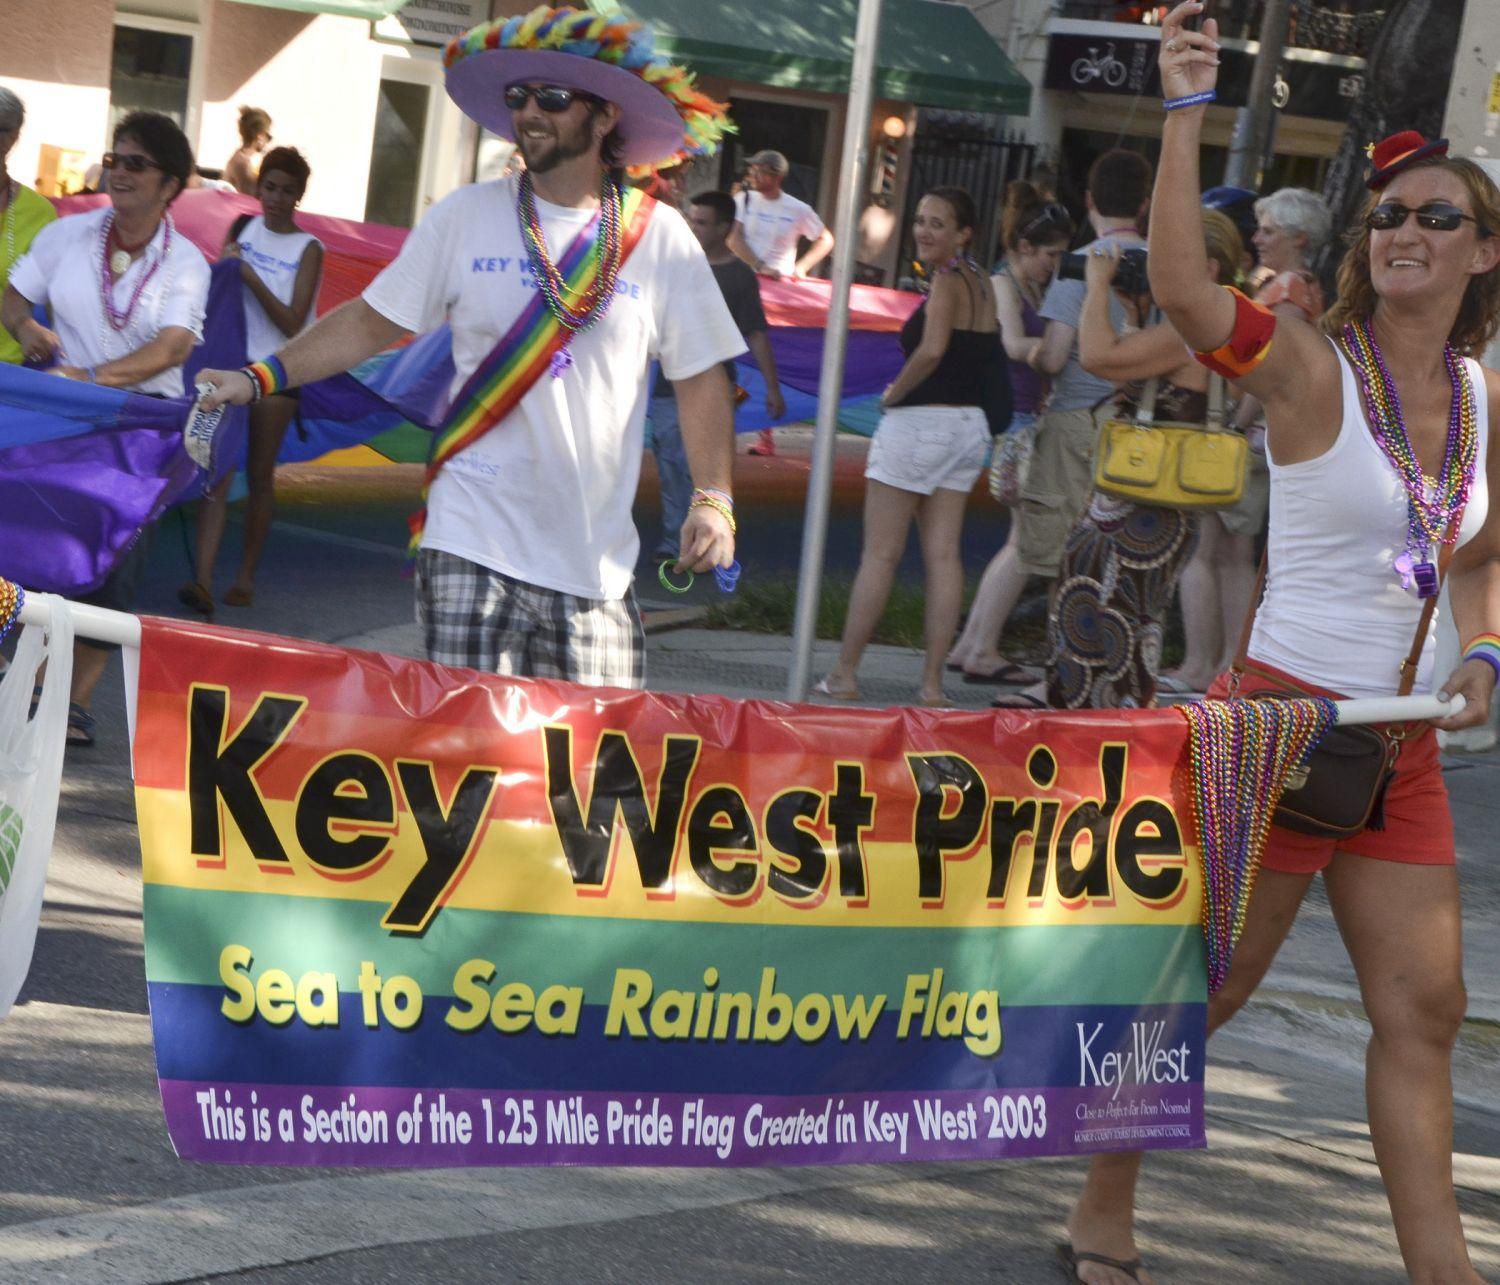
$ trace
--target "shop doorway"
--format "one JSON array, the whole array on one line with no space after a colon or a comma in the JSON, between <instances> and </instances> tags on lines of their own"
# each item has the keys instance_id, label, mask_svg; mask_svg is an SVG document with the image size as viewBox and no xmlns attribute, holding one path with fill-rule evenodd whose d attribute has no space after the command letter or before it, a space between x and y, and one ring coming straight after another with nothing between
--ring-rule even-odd
<instances>
[{"instance_id":1,"label":"shop doorway","mask_svg":"<svg viewBox=\"0 0 1500 1285\"><path fill-rule=\"evenodd\" d=\"M740 132L726 137L719 173L719 185L727 191L743 177L748 157L768 148L781 152L789 161L790 169L782 191L814 206L818 207L829 126L828 109L803 104L752 98L731 98L730 113Z\"/></svg>"}]
</instances>

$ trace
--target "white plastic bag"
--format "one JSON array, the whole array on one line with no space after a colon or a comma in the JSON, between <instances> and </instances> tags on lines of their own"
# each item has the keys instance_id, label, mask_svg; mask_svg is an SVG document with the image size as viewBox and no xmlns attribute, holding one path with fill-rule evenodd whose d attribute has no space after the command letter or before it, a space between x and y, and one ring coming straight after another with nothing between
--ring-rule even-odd
<instances>
[{"instance_id":1,"label":"white plastic bag","mask_svg":"<svg viewBox=\"0 0 1500 1285\"><path fill-rule=\"evenodd\" d=\"M66 736L74 631L69 607L64 599L47 595L51 624L45 629L35 625L24 627L11 665L0 685L0 1019L8 1014L29 970L39 921L54 830ZM27 718L37 671L45 660L48 664L35 717Z\"/></svg>"}]
</instances>

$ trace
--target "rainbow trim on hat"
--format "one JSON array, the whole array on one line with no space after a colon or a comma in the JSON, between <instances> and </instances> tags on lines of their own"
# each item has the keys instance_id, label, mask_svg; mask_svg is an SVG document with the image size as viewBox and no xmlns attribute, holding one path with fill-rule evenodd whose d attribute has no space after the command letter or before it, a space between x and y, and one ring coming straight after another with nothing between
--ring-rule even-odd
<instances>
[{"instance_id":1,"label":"rainbow trim on hat","mask_svg":"<svg viewBox=\"0 0 1500 1285\"><path fill-rule=\"evenodd\" d=\"M635 76L665 95L683 122L682 147L671 156L654 161L654 168L714 153L723 137L737 129L727 117L727 107L696 90L694 73L656 53L650 28L619 15L595 14L569 7L552 8L539 6L523 16L497 19L476 27L451 41L444 52L444 67L449 69L468 57L499 50L565 53L603 63Z\"/></svg>"}]
</instances>

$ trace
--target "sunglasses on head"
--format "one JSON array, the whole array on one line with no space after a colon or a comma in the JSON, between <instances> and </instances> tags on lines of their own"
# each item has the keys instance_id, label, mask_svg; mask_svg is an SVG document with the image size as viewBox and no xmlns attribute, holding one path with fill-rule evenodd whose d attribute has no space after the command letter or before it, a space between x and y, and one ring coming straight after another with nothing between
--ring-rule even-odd
<instances>
[{"instance_id":1,"label":"sunglasses on head","mask_svg":"<svg viewBox=\"0 0 1500 1285\"><path fill-rule=\"evenodd\" d=\"M541 86L519 84L508 86L504 92L504 103L511 112L519 111L529 100L534 99L538 107L544 112L551 114L563 113L576 100L590 102L597 101L594 96L566 87L545 85Z\"/></svg>"},{"instance_id":2,"label":"sunglasses on head","mask_svg":"<svg viewBox=\"0 0 1500 1285\"><path fill-rule=\"evenodd\" d=\"M1018 234L1021 239L1045 225L1051 225L1058 228L1064 228L1069 225L1070 217L1065 207L1056 202L1049 202L1044 205L1039 213Z\"/></svg>"},{"instance_id":3,"label":"sunglasses on head","mask_svg":"<svg viewBox=\"0 0 1500 1285\"><path fill-rule=\"evenodd\" d=\"M119 168L134 174L144 173L148 169L163 169L161 165L144 154L120 154L107 151L101 159L101 167L107 171Z\"/></svg>"},{"instance_id":4,"label":"sunglasses on head","mask_svg":"<svg viewBox=\"0 0 1500 1285\"><path fill-rule=\"evenodd\" d=\"M1402 226L1409 215L1415 214L1419 227L1428 230L1450 232L1458 229L1463 220L1474 223L1481 236L1488 236L1488 231L1475 217L1464 214L1458 207L1444 201L1433 201L1414 209L1398 202L1384 202L1376 206L1366 215L1365 224L1370 230L1392 230Z\"/></svg>"}]
</instances>

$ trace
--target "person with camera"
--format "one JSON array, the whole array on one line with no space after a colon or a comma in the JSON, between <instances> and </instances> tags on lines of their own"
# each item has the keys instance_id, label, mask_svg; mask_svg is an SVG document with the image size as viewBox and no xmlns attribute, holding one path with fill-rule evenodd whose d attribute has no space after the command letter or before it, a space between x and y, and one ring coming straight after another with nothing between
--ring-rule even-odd
<instances>
[{"instance_id":1,"label":"person with camera","mask_svg":"<svg viewBox=\"0 0 1500 1285\"><path fill-rule=\"evenodd\" d=\"M1447 145L1409 130L1375 144L1361 229L1340 266L1338 301L1316 329L1209 283L1195 236L1203 114L1218 81L1218 23L1188 29L1204 5L1192 0L1174 7L1162 24L1161 80L1168 102L1151 228L1151 282L1155 300L1190 347L1265 405L1271 488L1268 592L1258 607L1238 695L1268 688L1350 696L1390 696L1414 670L1415 690L1465 696L1465 707L1434 726L1454 730L1485 722L1500 665L1500 521L1489 495L1500 483L1500 455L1488 448L1500 424L1500 376L1474 361L1500 324L1500 191L1476 164L1446 157ZM1465 1012L1459 894L1453 828L1432 723L1381 728L1395 754L1395 774L1384 792L1383 826L1334 840L1273 827L1226 983L1209 999L1208 1029L1222 1025L1253 994L1289 930L1312 879L1319 873L1355 971L1372 1032L1365 1059L1369 1128L1406 1270L1415 1282L1480 1283L1468 1256L1453 1185L1451 1052ZM1134 1242L1133 1209L1140 1154L1095 1155L1059 1251L1076 1279L1103 1285L1147 1280ZM1463 657L1451 673L1434 672L1435 640L1419 626L1440 589L1444 566ZM1230 693L1227 675L1210 694ZM1404 660L1419 639L1418 664Z\"/></svg>"},{"instance_id":2,"label":"person with camera","mask_svg":"<svg viewBox=\"0 0 1500 1285\"><path fill-rule=\"evenodd\" d=\"M1195 512L1122 498L1098 489L1068 535L1056 600L1049 616L1046 680L1036 688L999 697L993 704L1002 708L1144 708L1154 705L1166 615L1181 575L1197 544L1200 520ZM1079 327L1080 356L1085 370L1125 386L1114 417L1133 420L1144 403L1154 423L1204 425L1224 410L1224 381L1192 358L1178 332L1151 307L1149 297L1123 291L1129 323L1118 331L1110 319L1109 301L1115 292L1122 256L1116 246L1103 241L1090 248L1086 269L1087 295ZM1227 215L1204 209L1201 229L1208 281L1222 284L1236 281L1244 251L1241 238Z\"/></svg>"},{"instance_id":3,"label":"person with camera","mask_svg":"<svg viewBox=\"0 0 1500 1285\"><path fill-rule=\"evenodd\" d=\"M1083 277L1088 250L1105 243L1135 252L1120 264L1120 287L1132 285L1131 275L1144 278L1144 243L1138 229L1148 206L1152 172L1150 162L1138 154L1117 149L1100 156L1089 170L1086 198L1088 217L1097 238L1079 255L1064 255L1039 312L1046 324L1032 366L1053 381L1048 409L1037 425L1035 446L1019 507L1014 512L1016 556L995 572L987 603L991 623L985 627L998 637L1032 575L1056 580L1069 530L1086 505L1093 488L1093 460L1100 427L1110 413L1117 386L1088 372L1079 360L1078 331L1086 293ZM1112 294L1108 308L1115 326L1125 324L1124 304Z\"/></svg>"}]
</instances>

